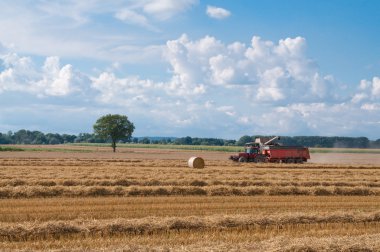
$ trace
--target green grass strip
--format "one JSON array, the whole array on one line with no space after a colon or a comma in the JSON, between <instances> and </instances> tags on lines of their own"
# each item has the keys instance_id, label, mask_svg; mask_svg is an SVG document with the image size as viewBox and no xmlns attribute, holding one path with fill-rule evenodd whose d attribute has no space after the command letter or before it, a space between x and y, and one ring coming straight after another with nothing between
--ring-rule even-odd
<instances>
[{"instance_id":1,"label":"green grass strip","mask_svg":"<svg viewBox=\"0 0 380 252\"><path fill-rule=\"evenodd\" d=\"M12 147L6 146L7 147L3 146L0 146L0 152L11 152L22 151L26 150L23 148Z\"/></svg>"},{"instance_id":2,"label":"green grass strip","mask_svg":"<svg viewBox=\"0 0 380 252\"><path fill-rule=\"evenodd\" d=\"M6 151L11 152L26 151L35 152L57 152L76 153L85 153L94 152L94 150L84 149L77 149L57 148L42 147L34 148L24 148L9 146L0 146L0 153L1 151L6 152Z\"/></svg>"},{"instance_id":3,"label":"green grass strip","mask_svg":"<svg viewBox=\"0 0 380 252\"><path fill-rule=\"evenodd\" d=\"M178 145L166 144L168 145L160 144L117 144L117 148L133 148L154 149L162 149L183 150L208 151L234 152L242 151L244 147L236 146L216 146L194 145ZM81 146L103 147L110 147L110 143L100 143L102 144L96 143L77 143L75 144L70 144L68 145Z\"/></svg>"}]
</instances>

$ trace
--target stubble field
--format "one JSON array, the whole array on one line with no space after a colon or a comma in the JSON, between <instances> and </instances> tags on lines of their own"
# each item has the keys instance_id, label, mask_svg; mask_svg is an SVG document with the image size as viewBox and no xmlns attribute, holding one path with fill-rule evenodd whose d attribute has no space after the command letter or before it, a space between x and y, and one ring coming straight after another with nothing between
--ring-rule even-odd
<instances>
[{"instance_id":1,"label":"stubble field","mask_svg":"<svg viewBox=\"0 0 380 252\"><path fill-rule=\"evenodd\" d=\"M310 163L300 165L235 163L226 159L232 153L209 151L127 148L119 148L117 153L112 153L110 148L91 146L71 146L47 147L35 146L30 151L0 152L0 247L2 251L13 250L34 251L38 250L73 251L212 251L380 251L380 158L378 153L314 153ZM206 161L206 169L187 168L187 159L192 156L202 156Z\"/></svg>"}]
</instances>

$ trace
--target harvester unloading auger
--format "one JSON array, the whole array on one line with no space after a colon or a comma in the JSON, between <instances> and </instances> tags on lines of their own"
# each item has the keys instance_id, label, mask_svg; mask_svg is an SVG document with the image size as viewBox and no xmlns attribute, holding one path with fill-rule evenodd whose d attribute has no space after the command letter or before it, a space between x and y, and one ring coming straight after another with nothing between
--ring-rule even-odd
<instances>
[{"instance_id":1,"label":"harvester unloading auger","mask_svg":"<svg viewBox=\"0 0 380 252\"><path fill-rule=\"evenodd\" d=\"M261 162L284 163L300 163L307 162L308 159L310 159L309 149L307 147L299 146L284 146L275 141L281 138L277 136L270 139L260 138L256 138L255 142L250 142L245 144L245 152L241 152L236 155L229 156L231 160L241 162Z\"/></svg>"}]
</instances>

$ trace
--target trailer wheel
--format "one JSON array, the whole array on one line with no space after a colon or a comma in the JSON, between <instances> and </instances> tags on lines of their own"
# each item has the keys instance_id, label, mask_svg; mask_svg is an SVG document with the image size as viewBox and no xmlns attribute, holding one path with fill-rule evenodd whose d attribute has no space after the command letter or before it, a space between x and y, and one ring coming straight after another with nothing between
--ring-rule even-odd
<instances>
[{"instance_id":1,"label":"trailer wheel","mask_svg":"<svg viewBox=\"0 0 380 252\"><path fill-rule=\"evenodd\" d=\"M265 159L263 157L259 156L255 157L253 160L253 162L258 163L266 162L265 161Z\"/></svg>"},{"instance_id":2,"label":"trailer wheel","mask_svg":"<svg viewBox=\"0 0 380 252\"><path fill-rule=\"evenodd\" d=\"M237 160L240 162L247 162L248 161L246 157L241 157Z\"/></svg>"}]
</instances>

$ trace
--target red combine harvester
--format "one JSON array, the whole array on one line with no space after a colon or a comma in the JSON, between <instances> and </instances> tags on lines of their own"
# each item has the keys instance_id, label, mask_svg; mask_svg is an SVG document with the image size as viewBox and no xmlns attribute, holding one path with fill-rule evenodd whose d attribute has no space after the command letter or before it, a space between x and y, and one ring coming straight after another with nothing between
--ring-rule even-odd
<instances>
[{"instance_id":1,"label":"red combine harvester","mask_svg":"<svg viewBox=\"0 0 380 252\"><path fill-rule=\"evenodd\" d=\"M261 162L284 163L300 163L307 162L308 159L310 159L310 156L308 148L301 146L282 146L274 140L280 140L280 137L275 137L263 143L263 138L256 138L255 142L245 143L245 152L242 152L237 155L230 156L230 160L241 162Z\"/></svg>"}]
</instances>

